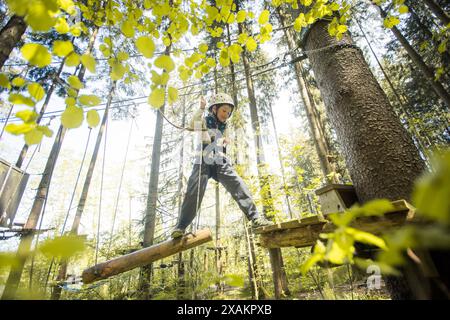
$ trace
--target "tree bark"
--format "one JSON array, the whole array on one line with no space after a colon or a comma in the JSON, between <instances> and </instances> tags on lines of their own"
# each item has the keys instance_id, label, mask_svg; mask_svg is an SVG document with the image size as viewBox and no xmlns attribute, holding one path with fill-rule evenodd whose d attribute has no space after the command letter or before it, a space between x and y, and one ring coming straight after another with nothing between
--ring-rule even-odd
<instances>
[{"instance_id":1,"label":"tree bark","mask_svg":"<svg viewBox=\"0 0 450 320\"><path fill-rule=\"evenodd\" d=\"M25 32L27 28L27 24L24 20L24 18L16 15L13 15L5 26L0 32L0 69L2 68L14 48L20 40L22 36Z\"/></svg>"},{"instance_id":2,"label":"tree bark","mask_svg":"<svg viewBox=\"0 0 450 320\"><path fill-rule=\"evenodd\" d=\"M347 35L339 42L328 34L327 22L319 21L312 25L305 39L306 50L310 51L309 58L327 109L328 116L337 134L338 140L341 144L345 160L359 199L363 203L376 198L386 198L391 200L410 199L415 179L420 175L425 168L424 164L410 137L397 118L387 98L371 72L360 50L353 45L351 38ZM409 292L404 292L404 296L408 296Z\"/></svg>"},{"instance_id":3,"label":"tree bark","mask_svg":"<svg viewBox=\"0 0 450 320\"><path fill-rule=\"evenodd\" d=\"M409 43L407 39L402 35L398 28L394 26L391 30L397 39L402 45L415 65L417 66L428 80L433 89L436 93L447 106L450 107L450 95L442 85L440 82L435 81L434 71L428 67L425 63L421 57ZM381 7L377 6L379 9L382 17L386 18L387 14Z\"/></svg>"},{"instance_id":4,"label":"tree bark","mask_svg":"<svg viewBox=\"0 0 450 320\"><path fill-rule=\"evenodd\" d=\"M360 50L353 46L350 36L345 36L342 40L350 46L345 47L336 46L327 50L317 51L309 54L310 61L326 106L328 115L340 141L349 171L359 198L363 202L376 198L387 198L392 200L409 199L415 178L419 176L425 167L410 137L397 118L387 98L371 72ZM306 47L308 51L336 45L338 41L329 35L324 20L313 25L306 39Z\"/></svg>"},{"instance_id":5,"label":"tree bark","mask_svg":"<svg viewBox=\"0 0 450 320\"><path fill-rule=\"evenodd\" d=\"M179 252L184 251L212 240L212 235L210 229L202 229L193 234L186 235L181 239L171 239L157 244L105 262L93 266L83 271L82 275L83 283L87 284L119 274L147 264L169 256Z\"/></svg>"},{"instance_id":6,"label":"tree bark","mask_svg":"<svg viewBox=\"0 0 450 320\"><path fill-rule=\"evenodd\" d=\"M157 113L157 117L155 127L155 131L153 145L150 178L144 222L144 231L143 246L147 247L153 244L155 228L156 209L158 194L159 173L160 165L160 161L163 127L164 122L162 115L164 113L165 105L163 105ZM150 296L150 285L152 269L152 265L150 264L141 268L141 271L139 289L144 299L148 299ZM165 54L169 56L171 45L165 49Z\"/></svg>"},{"instance_id":7,"label":"tree bark","mask_svg":"<svg viewBox=\"0 0 450 320\"><path fill-rule=\"evenodd\" d=\"M424 0L424 2L435 16L439 18L444 26L447 26L450 22L450 18L442 8L433 0Z\"/></svg>"}]
</instances>

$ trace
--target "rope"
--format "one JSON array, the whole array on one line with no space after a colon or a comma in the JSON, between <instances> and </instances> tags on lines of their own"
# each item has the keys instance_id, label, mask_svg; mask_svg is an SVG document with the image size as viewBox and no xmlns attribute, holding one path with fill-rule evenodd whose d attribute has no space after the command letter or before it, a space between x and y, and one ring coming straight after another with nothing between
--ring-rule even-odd
<instances>
[{"instance_id":1,"label":"rope","mask_svg":"<svg viewBox=\"0 0 450 320\"><path fill-rule=\"evenodd\" d=\"M80 166L77 176L74 188L73 189L72 195L65 218L62 228L60 236L61 236L65 233L64 232L69 215L72 208L72 204L75 196L75 194L78 184L82 169L83 168L86 155L90 140L92 130L93 129L89 127L89 132L84 152Z\"/></svg>"},{"instance_id":2,"label":"rope","mask_svg":"<svg viewBox=\"0 0 450 320\"><path fill-rule=\"evenodd\" d=\"M107 137L108 135L108 118L105 123L105 135L104 146L102 163L101 178L100 188L99 207L99 212L97 224L96 244L95 255L95 266L98 262L98 256L100 237L100 228L101 216L102 198L103 190L104 172L104 168L106 156Z\"/></svg>"},{"instance_id":3,"label":"rope","mask_svg":"<svg viewBox=\"0 0 450 320\"><path fill-rule=\"evenodd\" d=\"M0 140L2 136L4 132L4 131L9 119L11 114L14 107L14 105L11 105L11 107L6 118L4 126L3 125L2 130L0 134Z\"/></svg>"}]
</instances>

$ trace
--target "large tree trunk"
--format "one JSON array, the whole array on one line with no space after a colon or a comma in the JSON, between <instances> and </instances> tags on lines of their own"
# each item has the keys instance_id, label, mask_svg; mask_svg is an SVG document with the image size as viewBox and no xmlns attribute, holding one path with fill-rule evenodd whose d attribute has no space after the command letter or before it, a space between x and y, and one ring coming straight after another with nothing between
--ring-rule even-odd
<instances>
[{"instance_id":1,"label":"large tree trunk","mask_svg":"<svg viewBox=\"0 0 450 320\"><path fill-rule=\"evenodd\" d=\"M114 81L112 85L109 93L106 107L103 116L101 124L97 137L96 143L94 149L85 179L74 219L72 225L70 234L74 235L78 235L78 231L88 194L98 155L102 139L109 113L109 109L111 104L114 90L115 90L116 82ZM51 300L60 300L62 288L59 286L59 282L64 281L66 277L67 273L67 267L68 261L62 260L60 264L58 275L56 281L57 282L53 288L51 298Z\"/></svg>"},{"instance_id":2,"label":"large tree trunk","mask_svg":"<svg viewBox=\"0 0 450 320\"><path fill-rule=\"evenodd\" d=\"M296 79L305 110L311 134L319 160L323 176L329 182L335 182L329 175L334 171L332 166L328 159L329 152L326 139L320 125L320 119L317 119L317 112L315 112L315 106L308 91L301 62L296 62L294 65L296 75ZM291 29L285 28L284 32L289 50L293 51L296 47L294 38ZM285 17L280 8L277 8L277 15L281 25L285 26Z\"/></svg>"},{"instance_id":3,"label":"large tree trunk","mask_svg":"<svg viewBox=\"0 0 450 320\"><path fill-rule=\"evenodd\" d=\"M450 23L450 19L446 12L433 0L424 0L424 2L429 8L433 13L437 17L439 18L444 26L446 26Z\"/></svg>"},{"instance_id":4,"label":"large tree trunk","mask_svg":"<svg viewBox=\"0 0 450 320\"><path fill-rule=\"evenodd\" d=\"M0 32L0 69L2 68L5 62L8 58L14 48L20 40L22 36L25 32L27 28L27 24L24 20L24 18L16 15L13 15L5 26Z\"/></svg>"},{"instance_id":5,"label":"large tree trunk","mask_svg":"<svg viewBox=\"0 0 450 320\"><path fill-rule=\"evenodd\" d=\"M440 82L435 81L435 76L433 70L428 67L425 63L421 57L410 44L406 38L402 35L398 28L394 26L391 30L397 39L402 45L405 49L409 56L413 62L421 71L430 83L433 89L436 93L449 108L450 106L450 95L442 85ZM387 14L381 7L377 6L379 9L382 17L386 18Z\"/></svg>"},{"instance_id":6,"label":"large tree trunk","mask_svg":"<svg viewBox=\"0 0 450 320\"><path fill-rule=\"evenodd\" d=\"M351 177L356 189L359 199L363 202L376 198L387 198L392 200L409 199L412 189L414 180L425 168L424 164L410 137L397 118L387 98L371 72L360 50L352 45L352 39L346 35L342 41L347 42L349 46L339 46L337 40L328 35L326 22L320 21L313 25L306 39L306 47L307 51L337 45L326 50L316 51L309 54L310 61L326 106L328 115L340 141Z\"/></svg>"},{"instance_id":7,"label":"large tree trunk","mask_svg":"<svg viewBox=\"0 0 450 320\"><path fill-rule=\"evenodd\" d=\"M305 39L306 50L310 51L309 58L327 109L328 116L337 134L337 138L342 147L344 157L358 196L363 203L376 198L386 198L392 200L405 199L409 201L415 178L426 168L410 137L397 118L387 98L371 72L360 50L353 45L351 38L347 35L339 42L328 34L327 22L319 21L312 25ZM400 289L400 297L409 297L409 291ZM328 48L321 50L316 50L320 48Z\"/></svg>"}]
</instances>

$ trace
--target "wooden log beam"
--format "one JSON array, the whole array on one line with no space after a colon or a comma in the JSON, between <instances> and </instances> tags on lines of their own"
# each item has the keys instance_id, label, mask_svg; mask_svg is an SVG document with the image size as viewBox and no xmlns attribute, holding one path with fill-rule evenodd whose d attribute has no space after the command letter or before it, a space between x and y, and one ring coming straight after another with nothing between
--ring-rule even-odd
<instances>
[{"instance_id":1,"label":"wooden log beam","mask_svg":"<svg viewBox=\"0 0 450 320\"><path fill-rule=\"evenodd\" d=\"M319 238L320 233L328 233L335 230L335 225L325 216L324 221L316 217L311 217L304 219L305 221L294 220L272 226L257 229L255 232L260 235L260 242L261 246L266 248L295 247L306 247L314 245ZM414 217L414 208L403 200L391 202L394 206L395 210L380 217L374 216L357 218L350 226L368 232L373 233L378 235L390 229L396 228L411 221Z\"/></svg>"},{"instance_id":2,"label":"wooden log beam","mask_svg":"<svg viewBox=\"0 0 450 320\"><path fill-rule=\"evenodd\" d=\"M179 239L171 239L166 241L128 254L96 265L84 270L82 274L82 279L84 284L90 283L116 275L130 270L139 267L147 265L155 261L194 247L195 247L212 240L212 235L210 229L203 229L194 234L188 234Z\"/></svg>"}]
</instances>

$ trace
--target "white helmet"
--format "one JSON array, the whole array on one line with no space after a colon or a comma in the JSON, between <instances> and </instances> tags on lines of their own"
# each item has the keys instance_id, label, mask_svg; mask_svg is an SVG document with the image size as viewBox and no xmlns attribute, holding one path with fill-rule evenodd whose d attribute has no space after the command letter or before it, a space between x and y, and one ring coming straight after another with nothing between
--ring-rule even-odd
<instances>
[{"instance_id":1,"label":"white helmet","mask_svg":"<svg viewBox=\"0 0 450 320\"><path fill-rule=\"evenodd\" d=\"M231 106L233 111L235 107L233 99L231 96L225 93L216 93L218 94L213 95L209 101L209 103L208 110L211 111L212 107L215 105L227 104Z\"/></svg>"}]
</instances>

